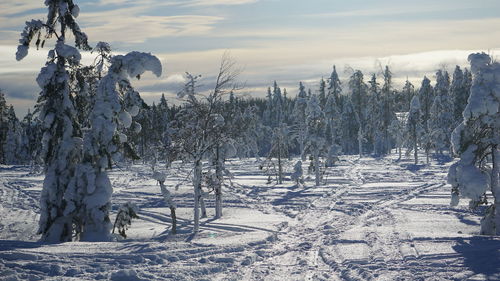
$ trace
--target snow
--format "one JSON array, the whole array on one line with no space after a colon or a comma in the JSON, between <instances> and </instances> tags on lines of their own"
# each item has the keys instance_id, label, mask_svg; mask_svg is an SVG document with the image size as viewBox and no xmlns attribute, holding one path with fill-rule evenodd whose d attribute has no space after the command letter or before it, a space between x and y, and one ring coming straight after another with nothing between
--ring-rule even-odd
<instances>
[{"instance_id":1,"label":"snow","mask_svg":"<svg viewBox=\"0 0 500 281\"><path fill-rule=\"evenodd\" d=\"M498 237L477 236L481 214L470 212L466 202L460 202L455 208L449 205L449 187L444 181L449 165L432 161L430 165L413 165L411 160L395 161L396 155L379 159L342 156L335 166L327 170L321 185L316 187L312 178L306 178L303 186L298 186L288 179L299 159L292 159L285 168L285 181L282 185L266 184L267 178L254 159L230 160L225 165L232 172L234 187L225 189L225 212L221 219L214 220L213 197L206 198L208 219L201 219L199 235L192 236L192 187L184 181L189 169L174 161L172 170L158 173L152 178L153 173L147 165L134 165L110 171L110 181L104 184L114 186L112 217L113 222L120 205L129 202L139 206L138 216L127 231L127 239L116 242L74 242L51 245L37 242L36 229L39 214L38 203L43 176L30 174L27 166L0 166L0 277L6 280L67 279L82 280L328 280L393 280L397 279L420 280L498 280L500 276L500 241ZM178 235L170 235L170 213L155 178L165 179L165 184L177 206ZM303 168L310 164L304 160ZM179 191L173 188L180 183Z\"/></svg>"}]
</instances>

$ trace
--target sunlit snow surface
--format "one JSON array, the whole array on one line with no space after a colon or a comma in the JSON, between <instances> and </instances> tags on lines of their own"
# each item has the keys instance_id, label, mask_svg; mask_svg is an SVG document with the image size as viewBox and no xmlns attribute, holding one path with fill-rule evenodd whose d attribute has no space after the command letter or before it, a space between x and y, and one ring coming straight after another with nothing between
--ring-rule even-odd
<instances>
[{"instance_id":1,"label":"sunlit snow surface","mask_svg":"<svg viewBox=\"0 0 500 281\"><path fill-rule=\"evenodd\" d=\"M500 238L478 236L480 214L468 211L465 199L456 207L450 207L450 186L444 184L449 163L438 163L433 161L431 165L412 165L412 160L395 161L393 157L383 159L343 157L338 165L328 170L324 177L326 184L314 187L314 176L306 180L305 187L295 187L289 179L283 185L267 184L267 178L256 160L231 160L227 165L234 175L233 187L224 189L224 218L213 221L213 197L207 199L208 219L202 219L199 235L192 237L192 189L189 184L187 169L176 166L168 172L166 183L177 205L178 235L170 235L170 213L161 196L160 188L152 178L151 167L142 165L121 166L113 170L111 177L114 190L112 221L119 205L131 201L140 208L140 219L134 220L128 232L128 239L110 243L67 243L55 245L45 245L37 242L38 201L43 177L31 174L28 167L0 166L0 280L284 280L500 280ZM286 170L289 178L296 160L291 160ZM308 161L304 161L303 168L307 172ZM181 182L179 190L173 188Z\"/></svg>"}]
</instances>

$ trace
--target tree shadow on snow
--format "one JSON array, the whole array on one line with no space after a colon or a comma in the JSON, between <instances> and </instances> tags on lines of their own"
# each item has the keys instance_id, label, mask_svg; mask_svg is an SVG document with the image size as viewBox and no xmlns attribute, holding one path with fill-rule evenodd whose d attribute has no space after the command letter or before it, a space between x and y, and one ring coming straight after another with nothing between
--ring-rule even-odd
<instances>
[{"instance_id":1,"label":"tree shadow on snow","mask_svg":"<svg viewBox=\"0 0 500 281\"><path fill-rule=\"evenodd\" d=\"M457 245L453 246L453 249L463 256L465 265L472 271L477 274L483 274L489 277L496 276L490 280L500 277L500 239L497 237L475 236L469 239L458 239Z\"/></svg>"},{"instance_id":2,"label":"tree shadow on snow","mask_svg":"<svg viewBox=\"0 0 500 281\"><path fill-rule=\"evenodd\" d=\"M0 252L5 251L10 251L14 250L23 249L38 248L44 245L43 243L39 242L31 242L15 240L0 240Z\"/></svg>"}]
</instances>

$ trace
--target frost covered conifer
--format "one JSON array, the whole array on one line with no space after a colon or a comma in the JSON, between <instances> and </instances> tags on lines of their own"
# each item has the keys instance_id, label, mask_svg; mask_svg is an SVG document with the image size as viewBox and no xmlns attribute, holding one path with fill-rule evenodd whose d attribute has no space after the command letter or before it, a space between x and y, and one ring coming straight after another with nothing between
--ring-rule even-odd
<instances>
[{"instance_id":1,"label":"frost covered conifer","mask_svg":"<svg viewBox=\"0 0 500 281\"><path fill-rule=\"evenodd\" d=\"M482 53L476 53L469 56L473 78L471 90L467 105L463 113L463 122L453 131L452 142L454 152L459 156L460 160L451 166L448 175L448 181L452 186L452 205L457 205L459 196L470 198L470 206L474 207L485 202L485 193L490 190L495 201L488 208L484 217L481 222L481 234L492 235L500 235L500 184L499 180L500 166L500 63L492 61L489 55Z\"/></svg>"},{"instance_id":2,"label":"frost covered conifer","mask_svg":"<svg viewBox=\"0 0 500 281\"><path fill-rule=\"evenodd\" d=\"M341 83L338 75L336 69L335 65L334 64L333 69L333 70L328 81L328 91L327 96L333 96L338 107L337 109L340 113L341 109L342 102L341 104L341 91L342 93Z\"/></svg>"},{"instance_id":3,"label":"frost covered conifer","mask_svg":"<svg viewBox=\"0 0 500 281\"><path fill-rule=\"evenodd\" d=\"M335 96L332 94L328 95L326 103L324 106L324 111L326 122L326 126L325 137L331 152L333 152L328 154L332 156L337 153L340 153L341 149L340 144L339 146L341 135L341 114L339 110L339 106L337 105Z\"/></svg>"},{"instance_id":4,"label":"frost covered conifer","mask_svg":"<svg viewBox=\"0 0 500 281\"><path fill-rule=\"evenodd\" d=\"M382 152L384 145L382 126L383 117L381 89L380 90L379 84L376 79L376 75L373 73L371 80L368 82L369 86L368 93L369 93L366 111L369 118L367 118L367 122L365 126L365 134L370 141L373 145L373 152L376 156L382 154Z\"/></svg>"},{"instance_id":5,"label":"frost covered conifer","mask_svg":"<svg viewBox=\"0 0 500 281\"><path fill-rule=\"evenodd\" d=\"M12 104L9 108L7 115L7 132L5 140L3 144L3 148L5 160L5 164L21 164L27 157L26 153L23 149L23 143L24 135L21 128L20 123L15 114Z\"/></svg>"},{"instance_id":6,"label":"frost covered conifer","mask_svg":"<svg viewBox=\"0 0 500 281\"><path fill-rule=\"evenodd\" d=\"M429 157L430 151L432 147L432 142L430 124L431 109L434 99L434 90L430 83L430 80L424 76L421 86L418 93L419 99L420 108L421 116L421 127L423 131L420 135L420 139L419 141L426 154L426 162L429 163Z\"/></svg>"},{"instance_id":7,"label":"frost covered conifer","mask_svg":"<svg viewBox=\"0 0 500 281\"><path fill-rule=\"evenodd\" d=\"M367 117L367 104L368 100L367 87L363 80L363 74L360 70L356 70L351 76L349 82L349 86L351 93L351 97L350 95L354 115L358 124L357 129L358 155L362 156L363 152L363 145L365 141L365 129Z\"/></svg>"},{"instance_id":8,"label":"frost covered conifer","mask_svg":"<svg viewBox=\"0 0 500 281\"><path fill-rule=\"evenodd\" d=\"M94 241L103 241L108 240L111 227L109 218L110 202L112 191L112 187L106 170L111 169L114 162L122 159L122 151L128 140L123 131L133 124L132 118L139 113L139 107L143 102L139 95L132 86L129 79L140 75L149 70L159 77L163 71L159 59L149 53L132 52L125 55L119 55L112 57L108 72L99 83L91 116L91 129L85 133L83 144L83 162L77 166L76 175L76 183L73 188L68 188L67 197L71 198L67 208L73 212L79 213L80 220L77 231L81 240Z\"/></svg>"},{"instance_id":9,"label":"frost covered conifer","mask_svg":"<svg viewBox=\"0 0 500 281\"><path fill-rule=\"evenodd\" d=\"M436 74L436 78L437 80L435 88L435 97L431 108L428 127L433 148L442 155L443 150L450 148L450 136L452 131L453 121L453 111L450 109L454 108L448 93L449 89L449 77L447 72L439 70Z\"/></svg>"},{"instance_id":10,"label":"frost covered conifer","mask_svg":"<svg viewBox=\"0 0 500 281\"><path fill-rule=\"evenodd\" d=\"M293 169L294 169L293 173L291 174L291 178L296 184L298 186L303 183L303 177L302 160L301 162L300 160L296 162Z\"/></svg>"},{"instance_id":11,"label":"frost covered conifer","mask_svg":"<svg viewBox=\"0 0 500 281\"><path fill-rule=\"evenodd\" d=\"M407 144L410 152L412 149L414 153L415 166L418 164L418 144L421 136L424 132L421 122L421 109L418 95L413 97L413 98L410 104L410 109L406 123Z\"/></svg>"},{"instance_id":12,"label":"frost covered conifer","mask_svg":"<svg viewBox=\"0 0 500 281\"><path fill-rule=\"evenodd\" d=\"M0 164L5 164L5 152L3 146L7 137L8 127L8 111L9 109L6 102L4 93L0 90Z\"/></svg>"},{"instance_id":13,"label":"frost covered conifer","mask_svg":"<svg viewBox=\"0 0 500 281\"><path fill-rule=\"evenodd\" d=\"M87 50L91 49L87 42L87 37L80 29L75 20L79 13L79 7L70 0L48 0L44 2L48 9L47 21L34 20L27 22L21 37L16 55L17 60L23 59L28 53L30 45L34 40L37 48L44 45L45 39L57 37L56 45L48 52L48 60L36 80L42 91L38 100L40 109L39 118L43 122L42 153L45 164L45 176L41 198L41 213L38 233L42 235L42 240L52 242L71 241L74 232L75 218L68 196L67 191L74 188L75 183L73 179L75 168L81 157L81 151L82 141L80 127L77 121L74 100L70 87L70 69L79 67L81 56L77 48ZM72 32L76 48L66 44L66 32Z\"/></svg>"},{"instance_id":14,"label":"frost covered conifer","mask_svg":"<svg viewBox=\"0 0 500 281\"><path fill-rule=\"evenodd\" d=\"M315 174L315 182L316 186L320 185L321 178L320 159L322 153L324 149L325 141L325 128L326 126L324 118L324 114L320 107L318 99L316 95L314 95L309 99L306 110L307 121L307 145L308 149L313 157L314 162Z\"/></svg>"},{"instance_id":15,"label":"frost covered conifer","mask_svg":"<svg viewBox=\"0 0 500 281\"><path fill-rule=\"evenodd\" d=\"M299 84L299 92L295 100L293 111L293 122L294 120L293 128L293 132L297 139L299 146L299 153L302 160L305 160L305 156L304 149L306 141L306 135L307 129L306 118L307 96L304 85L301 81Z\"/></svg>"},{"instance_id":16,"label":"frost covered conifer","mask_svg":"<svg viewBox=\"0 0 500 281\"><path fill-rule=\"evenodd\" d=\"M341 141L342 151L345 153L352 154L356 153L356 149L358 141L358 136L359 126L353 106L350 97L346 97L344 100L342 112L341 117Z\"/></svg>"},{"instance_id":17,"label":"frost covered conifer","mask_svg":"<svg viewBox=\"0 0 500 281\"><path fill-rule=\"evenodd\" d=\"M379 154L384 155L390 153L392 146L392 140L391 136L389 132L389 128L392 122L397 119L394 110L394 101L392 83L392 73L387 65L383 74L384 79L384 83L381 90L380 113L381 111L380 130L381 138L382 140L380 144L379 150Z\"/></svg>"},{"instance_id":18,"label":"frost covered conifer","mask_svg":"<svg viewBox=\"0 0 500 281\"><path fill-rule=\"evenodd\" d=\"M453 105L453 111L454 127L455 127L462 122L463 118L462 114L466 106L470 91L470 74L468 70L462 71L460 67L456 66L453 76L452 82L450 88L450 94Z\"/></svg>"},{"instance_id":19,"label":"frost covered conifer","mask_svg":"<svg viewBox=\"0 0 500 281\"><path fill-rule=\"evenodd\" d=\"M128 202L122 205L121 205L118 211L113 228L113 234L116 228L117 229L120 236L126 239L127 238L126 231L131 224L132 220L132 219L136 219L140 217L136 214L138 213L138 209L136 205L132 203Z\"/></svg>"}]
</instances>

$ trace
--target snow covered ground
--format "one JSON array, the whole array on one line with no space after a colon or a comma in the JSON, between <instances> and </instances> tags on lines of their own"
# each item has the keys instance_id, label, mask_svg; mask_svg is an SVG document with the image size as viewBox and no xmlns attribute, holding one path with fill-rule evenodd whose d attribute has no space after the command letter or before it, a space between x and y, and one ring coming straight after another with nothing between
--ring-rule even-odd
<instances>
[{"instance_id":1,"label":"snow covered ground","mask_svg":"<svg viewBox=\"0 0 500 281\"><path fill-rule=\"evenodd\" d=\"M178 234L173 236L169 234L171 220L157 184L151 177L152 173L149 167L140 165L115 169L111 175L114 189L113 200L113 220L120 203L133 202L140 208L139 219L133 221L126 240L108 243L90 243L78 242L50 245L37 242L38 202L43 176L29 174L29 168L20 166L0 166L0 280L276 280L500 280L500 239L496 237L478 236L480 214L469 212L465 199L458 207L450 208L450 186L444 184L449 163L434 162L430 165L412 165L411 160L398 162L391 158L376 159L372 158L343 157L337 166L327 170L324 186L315 187L313 178L307 179L304 187L295 187L290 180L281 185L267 184L267 177L254 159L229 161L227 165L234 175L233 188L224 190L224 218L213 221L213 199L208 200L208 218L202 220L199 235L192 237L192 189L186 179L187 171L183 169L171 169L166 183L178 206ZM290 161L286 172L291 172L294 161ZM181 183L178 191L173 187Z\"/></svg>"}]
</instances>

